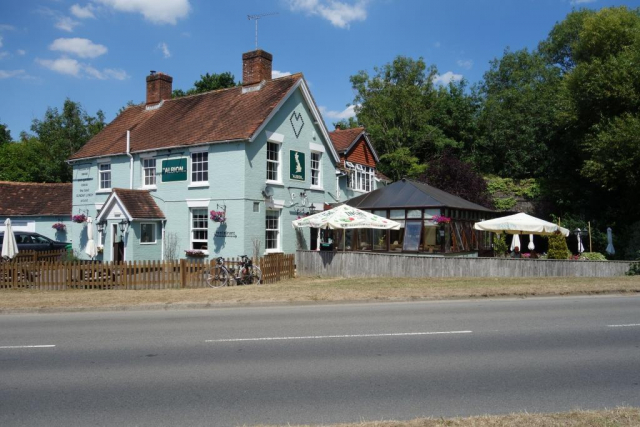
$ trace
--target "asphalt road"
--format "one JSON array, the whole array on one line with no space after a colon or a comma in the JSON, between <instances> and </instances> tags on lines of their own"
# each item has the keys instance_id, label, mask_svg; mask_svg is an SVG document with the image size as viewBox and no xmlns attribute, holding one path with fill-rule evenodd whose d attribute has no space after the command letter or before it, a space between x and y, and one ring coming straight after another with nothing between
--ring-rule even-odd
<instances>
[{"instance_id":1,"label":"asphalt road","mask_svg":"<svg viewBox=\"0 0 640 427\"><path fill-rule=\"evenodd\" d=\"M177 425L237 425L303 423L327 423L383 419L405 419L423 416L457 416L518 411L563 411L578 407L591 409L627 405L640 406L640 297L614 296L400 303L324 305L172 311L18 315L0 315L0 426Z\"/></svg>"}]
</instances>

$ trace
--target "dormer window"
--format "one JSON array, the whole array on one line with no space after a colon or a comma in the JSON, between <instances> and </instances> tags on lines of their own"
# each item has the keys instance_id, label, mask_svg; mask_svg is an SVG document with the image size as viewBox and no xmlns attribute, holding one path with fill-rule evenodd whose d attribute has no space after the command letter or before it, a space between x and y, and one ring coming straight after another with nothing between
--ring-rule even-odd
<instances>
[{"instance_id":1,"label":"dormer window","mask_svg":"<svg viewBox=\"0 0 640 427\"><path fill-rule=\"evenodd\" d=\"M375 170L374 168L358 164L355 164L353 168L349 171L348 180L348 187L354 190L368 192L373 189L373 182L375 174Z\"/></svg>"}]
</instances>

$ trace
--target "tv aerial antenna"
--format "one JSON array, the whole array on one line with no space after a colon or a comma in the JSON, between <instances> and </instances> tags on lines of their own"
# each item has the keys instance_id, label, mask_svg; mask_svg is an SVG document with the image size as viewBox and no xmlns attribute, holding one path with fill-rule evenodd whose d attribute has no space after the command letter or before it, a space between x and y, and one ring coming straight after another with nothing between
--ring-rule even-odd
<instances>
[{"instance_id":1,"label":"tv aerial antenna","mask_svg":"<svg viewBox=\"0 0 640 427\"><path fill-rule=\"evenodd\" d=\"M268 13L253 15L247 15L248 20L255 20L255 39L256 51L258 48L258 21L263 18L269 16L276 15L279 13L277 12L271 12L273 13Z\"/></svg>"}]
</instances>

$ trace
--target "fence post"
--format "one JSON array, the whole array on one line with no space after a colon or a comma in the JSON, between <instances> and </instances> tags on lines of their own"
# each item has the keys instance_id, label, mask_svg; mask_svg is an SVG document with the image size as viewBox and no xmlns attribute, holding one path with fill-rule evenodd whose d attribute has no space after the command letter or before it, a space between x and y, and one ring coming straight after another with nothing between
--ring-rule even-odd
<instances>
[{"instance_id":1,"label":"fence post","mask_svg":"<svg viewBox=\"0 0 640 427\"><path fill-rule=\"evenodd\" d=\"M186 259L180 259L180 274L181 288L186 288L187 282L187 276Z\"/></svg>"}]
</instances>

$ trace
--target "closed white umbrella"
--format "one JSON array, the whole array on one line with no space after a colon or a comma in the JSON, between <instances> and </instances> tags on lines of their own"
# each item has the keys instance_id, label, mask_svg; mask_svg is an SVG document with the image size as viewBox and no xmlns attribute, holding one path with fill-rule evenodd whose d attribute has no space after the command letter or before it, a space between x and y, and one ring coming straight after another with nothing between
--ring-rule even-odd
<instances>
[{"instance_id":1,"label":"closed white umbrella","mask_svg":"<svg viewBox=\"0 0 640 427\"><path fill-rule=\"evenodd\" d=\"M510 249L512 251L514 251L516 246L517 247L518 247L520 251L521 247L521 245L519 236L518 234L514 234L513 237Z\"/></svg>"},{"instance_id":2,"label":"closed white umbrella","mask_svg":"<svg viewBox=\"0 0 640 427\"><path fill-rule=\"evenodd\" d=\"M6 258L11 259L15 257L18 253L18 249L14 234L12 228L11 221L8 217L5 222L5 228L3 241L2 246L1 254L2 258Z\"/></svg>"},{"instance_id":3,"label":"closed white umbrella","mask_svg":"<svg viewBox=\"0 0 640 427\"><path fill-rule=\"evenodd\" d=\"M85 250L86 254L93 259L97 254L97 248L94 240L93 233L93 221L90 216L87 220L87 228L88 226L87 233L88 241Z\"/></svg>"},{"instance_id":4,"label":"closed white umbrella","mask_svg":"<svg viewBox=\"0 0 640 427\"><path fill-rule=\"evenodd\" d=\"M583 253L584 252L584 248L581 237L580 233L578 231L577 238L578 245L577 249L579 254Z\"/></svg>"},{"instance_id":5,"label":"closed white umbrella","mask_svg":"<svg viewBox=\"0 0 640 427\"><path fill-rule=\"evenodd\" d=\"M606 252L611 255L615 255L615 251L612 240L612 230L609 226L607 229L607 233L608 245L606 249Z\"/></svg>"},{"instance_id":6,"label":"closed white umbrella","mask_svg":"<svg viewBox=\"0 0 640 427\"><path fill-rule=\"evenodd\" d=\"M533 234L529 234L529 241L528 248L531 252L532 251L535 249L535 245L533 239Z\"/></svg>"}]
</instances>

